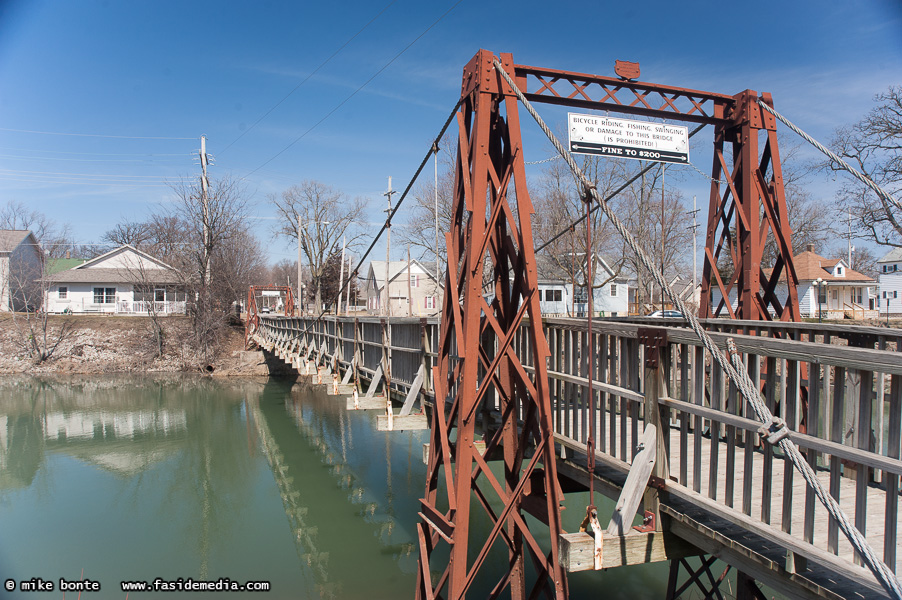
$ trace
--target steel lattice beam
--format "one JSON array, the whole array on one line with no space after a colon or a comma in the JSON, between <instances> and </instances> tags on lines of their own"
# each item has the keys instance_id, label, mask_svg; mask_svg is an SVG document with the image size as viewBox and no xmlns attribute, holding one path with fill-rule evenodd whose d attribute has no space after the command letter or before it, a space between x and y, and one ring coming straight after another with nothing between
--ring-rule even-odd
<instances>
[{"instance_id":1,"label":"steel lattice beam","mask_svg":"<svg viewBox=\"0 0 902 600\"><path fill-rule=\"evenodd\" d=\"M417 579L417 599L462 599L479 576L493 599L509 589L511 598L567 597L567 581L557 555L562 495L557 481L547 369L548 346L541 327L536 266L530 220L533 210L526 183L516 97L493 68L493 54L481 49L463 71L452 225L446 236L448 262L437 364L434 368L436 399L432 419L426 486L417 532L420 555ZM501 62L530 101L715 125L714 158L700 317L714 316L725 307L733 318L770 319L770 310L783 320L799 320L797 285L774 120L756 105L757 93L748 90L735 96L513 64L511 55L501 55ZM504 480L495 477L475 445L477 417L493 412L500 420L497 428L485 431L485 456L504 456ZM509 568L500 576L479 572L494 547L506 549ZM551 551L547 556L524 520L524 511L545 522ZM485 538L473 539L471 507L486 514L492 527ZM711 288L716 285L726 299L734 289L739 295L735 312L728 301L711 314ZM766 272L761 263L766 244L772 243L776 258L772 270ZM729 278L721 278L718 261L733 265ZM440 547L447 545L451 560L435 559ZM759 153L758 132L765 131L765 144ZM785 299L778 296L778 282L785 285ZM510 186L515 190L515 206L507 196Z\"/></svg>"},{"instance_id":2,"label":"steel lattice beam","mask_svg":"<svg viewBox=\"0 0 902 600\"><path fill-rule=\"evenodd\" d=\"M708 223L704 260L699 316L705 318L728 315L732 318L752 320L769 320L773 317L784 321L800 321L797 289L798 281L793 262L793 252L774 117L759 107L757 92L746 90L736 96L730 122L716 124ZM766 270L763 263L765 250L770 243L774 259L771 268ZM719 289L721 297L717 306L712 306L712 292ZM770 94L762 94L762 101L773 106ZM764 142L759 152L759 136L764 134Z\"/></svg>"},{"instance_id":3,"label":"steel lattice beam","mask_svg":"<svg viewBox=\"0 0 902 600\"><path fill-rule=\"evenodd\" d=\"M435 368L436 404L433 414L426 489L418 532L420 555L417 598L463 598L477 579L496 596L509 589L511 598L566 598L566 577L557 557L557 535L561 532L560 503L563 498L557 481L546 361L549 351L541 326L536 265L530 219L533 209L526 186L516 98L493 69L493 54L481 50L464 70L462 93L465 99L458 117L459 133L452 229L446 236L449 258L438 361ZM504 460L504 476L498 479L474 445L477 419L487 411L501 415L497 430L486 433L486 455L500 453ZM510 568L499 577L480 570L492 548L506 549ZM525 511L545 521L551 552L547 555L524 519ZM475 497L474 509L483 511L492 525L487 537L473 540L471 501ZM440 565L432 557L442 544L450 545L450 561ZM507 193L511 183L517 194L514 207ZM525 371L525 364L536 367L534 377ZM512 68L512 57L502 54L503 61Z\"/></svg>"}]
</instances>

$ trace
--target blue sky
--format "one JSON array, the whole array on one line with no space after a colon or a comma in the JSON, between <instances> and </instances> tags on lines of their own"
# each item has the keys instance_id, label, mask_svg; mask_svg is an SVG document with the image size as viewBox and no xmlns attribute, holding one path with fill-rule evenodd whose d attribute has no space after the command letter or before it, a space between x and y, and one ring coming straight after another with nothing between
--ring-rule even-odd
<instances>
[{"instance_id":1,"label":"blue sky","mask_svg":"<svg viewBox=\"0 0 902 600\"><path fill-rule=\"evenodd\" d=\"M215 160L210 176L227 173L246 178L259 234L273 261L297 256L288 241L270 241L273 212L265 198L305 179L315 179L371 200L371 220L380 219L389 174L397 190L404 187L459 95L461 69L479 48L512 53L517 63L613 76L614 59L641 62L641 80L728 94L748 89L772 93L777 109L822 141L828 141L836 127L856 121L873 106L873 95L902 82L902 1L836 2L554 2L433 1L391 0L332 2L226 1L0 0L0 202L19 200L72 227L78 242L92 243L121 220L139 220L174 196L165 182L200 173L196 157L201 134ZM551 149L533 123L523 120L526 161L548 158ZM704 178L688 169L678 184L704 208L708 189ZM710 170L709 129L691 161L704 171ZM823 177L811 183L816 194L830 199L834 183ZM554 127L565 123L566 111L543 109ZM382 69L369 84L347 98ZM327 119L310 128L343 102ZM335 57L310 76L334 52Z\"/></svg>"}]
</instances>

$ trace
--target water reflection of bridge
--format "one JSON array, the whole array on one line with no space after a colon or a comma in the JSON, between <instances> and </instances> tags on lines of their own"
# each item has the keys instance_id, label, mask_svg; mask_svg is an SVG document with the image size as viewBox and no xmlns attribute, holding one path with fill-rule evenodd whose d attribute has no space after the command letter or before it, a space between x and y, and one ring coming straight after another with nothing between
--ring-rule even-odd
<instances>
[{"instance_id":1,"label":"water reflection of bridge","mask_svg":"<svg viewBox=\"0 0 902 600\"><path fill-rule=\"evenodd\" d=\"M393 515L393 503L411 501L399 499L392 493L391 440L385 435L385 453L376 450L379 440L367 439L365 449L354 444L355 430L347 413L324 407L326 399L308 387L296 386L288 396L283 390L269 399L265 394L248 402L248 415L275 479L300 561L309 567L315 576L317 593L326 598L371 597L374 589L390 594L391 573L380 573L366 577L353 575L368 568L367 556L390 554L401 563L391 567L413 572L416 565L416 551L413 535L398 524ZM368 423L361 423L356 435L371 437L375 435ZM409 590L402 587L394 591L400 595L408 594ZM361 528L369 531L371 535L360 533ZM334 418L340 422L325 422ZM379 508L388 505L384 513Z\"/></svg>"}]
</instances>

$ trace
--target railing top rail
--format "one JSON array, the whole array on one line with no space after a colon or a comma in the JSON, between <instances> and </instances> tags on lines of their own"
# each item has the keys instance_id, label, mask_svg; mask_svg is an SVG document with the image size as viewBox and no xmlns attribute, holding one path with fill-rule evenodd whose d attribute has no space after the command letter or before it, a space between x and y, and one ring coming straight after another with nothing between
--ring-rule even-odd
<instances>
[{"instance_id":1,"label":"railing top rail","mask_svg":"<svg viewBox=\"0 0 902 600\"><path fill-rule=\"evenodd\" d=\"M340 322L354 322L378 324L388 317L371 315L361 316L345 316L325 315L318 320L331 322L336 319ZM439 325L439 317L391 317L392 325L419 324L424 320L429 324ZM299 316L266 315L260 315L260 319L274 322L294 320L299 321L313 321L318 319L314 315Z\"/></svg>"},{"instance_id":2,"label":"railing top rail","mask_svg":"<svg viewBox=\"0 0 902 600\"><path fill-rule=\"evenodd\" d=\"M902 340L902 329L876 326L855 325L806 322L791 322L721 319L700 319L699 322L709 328L727 327L744 328L754 328L759 330L788 331L812 331L839 336L850 333L880 336L893 340ZM684 327L689 324L678 319L665 319L654 317L606 317L599 320L604 321L638 323L649 324L660 324L665 323L669 326Z\"/></svg>"},{"instance_id":3,"label":"railing top rail","mask_svg":"<svg viewBox=\"0 0 902 600\"><path fill-rule=\"evenodd\" d=\"M902 361L898 352L774 338L712 331L708 333L718 346L725 347L727 338L733 338L741 352L765 356L886 373L902 374ZM648 325L625 320L593 321L593 330L597 333L633 338L638 337L638 329ZM663 319L649 319L655 324L668 331L668 343L674 344L701 345L696 335L689 329ZM585 331L587 323L578 319L545 319L545 325Z\"/></svg>"}]
</instances>

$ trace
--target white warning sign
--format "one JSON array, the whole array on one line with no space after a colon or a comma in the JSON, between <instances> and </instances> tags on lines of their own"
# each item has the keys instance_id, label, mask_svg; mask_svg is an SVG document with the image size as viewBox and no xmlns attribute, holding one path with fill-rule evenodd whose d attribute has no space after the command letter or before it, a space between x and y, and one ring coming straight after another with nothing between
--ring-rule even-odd
<instances>
[{"instance_id":1,"label":"white warning sign","mask_svg":"<svg viewBox=\"0 0 902 600\"><path fill-rule=\"evenodd\" d=\"M644 121L639 121L603 116L568 113L570 151L575 153L599 155L633 159L674 163L689 163L689 127Z\"/></svg>"}]
</instances>

